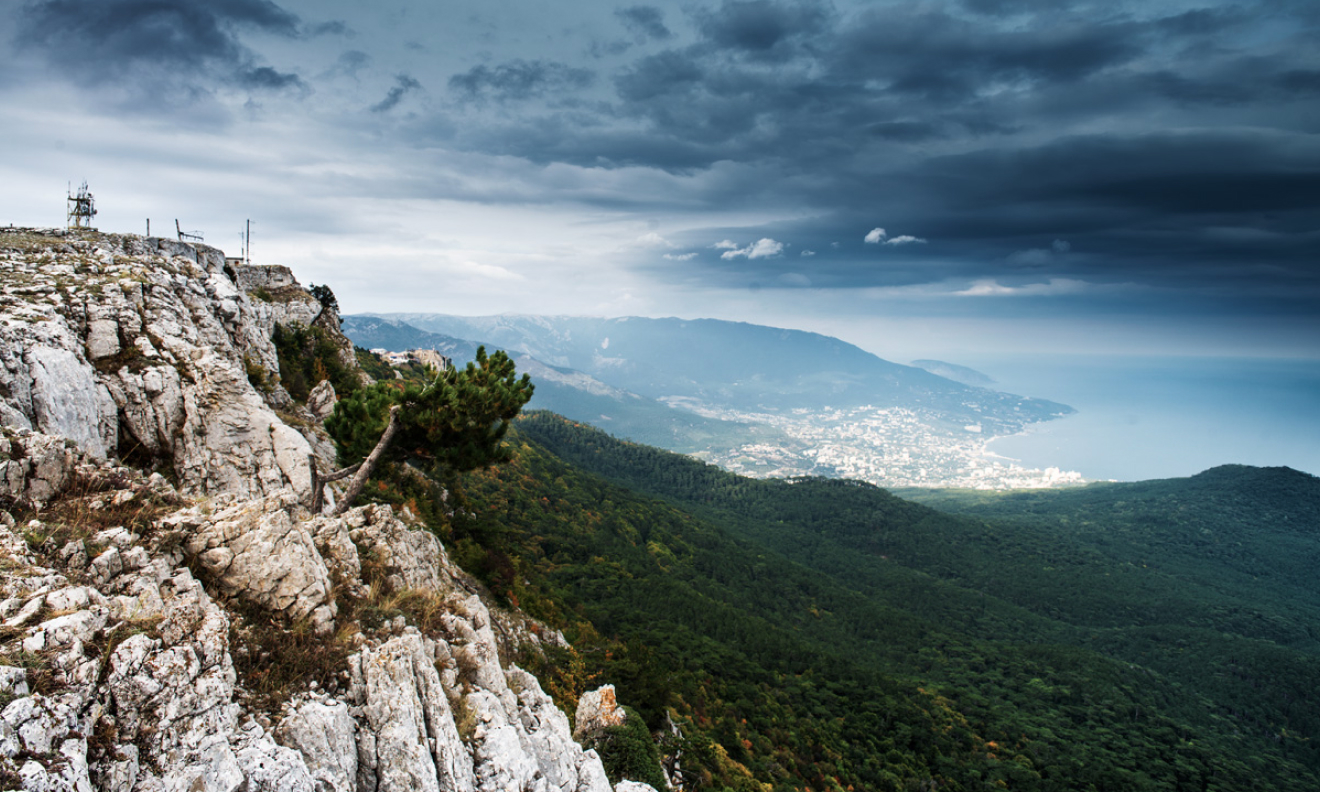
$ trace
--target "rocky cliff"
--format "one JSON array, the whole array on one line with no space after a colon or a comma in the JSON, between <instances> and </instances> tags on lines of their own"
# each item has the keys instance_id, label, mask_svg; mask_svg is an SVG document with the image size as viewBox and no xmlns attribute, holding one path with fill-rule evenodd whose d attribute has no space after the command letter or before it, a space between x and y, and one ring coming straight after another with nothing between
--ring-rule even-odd
<instances>
[{"instance_id":1,"label":"rocky cliff","mask_svg":"<svg viewBox=\"0 0 1320 792\"><path fill-rule=\"evenodd\" d=\"M367 505L333 518L308 512L309 455L333 462L316 413L292 401L268 374L279 370L271 333L278 323L316 321L337 334L335 322L285 273L228 270L220 250L139 236L0 230L0 508L0 789L385 792L393 790L516 790L606 792L612 788L598 756L574 741L568 718L512 658L563 637L520 614L492 607L477 584L450 562L440 541L386 506Z\"/></svg>"}]
</instances>

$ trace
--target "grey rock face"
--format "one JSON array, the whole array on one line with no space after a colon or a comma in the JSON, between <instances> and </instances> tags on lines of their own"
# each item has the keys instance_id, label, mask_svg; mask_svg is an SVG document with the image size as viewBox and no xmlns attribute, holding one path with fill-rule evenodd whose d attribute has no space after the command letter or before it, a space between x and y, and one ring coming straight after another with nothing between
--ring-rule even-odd
<instances>
[{"instance_id":1,"label":"grey rock face","mask_svg":"<svg viewBox=\"0 0 1320 792\"><path fill-rule=\"evenodd\" d=\"M307 408L318 420L323 420L333 412L337 398L334 388L328 380L323 380L309 393L307 401Z\"/></svg>"},{"instance_id":2,"label":"grey rock face","mask_svg":"<svg viewBox=\"0 0 1320 792\"><path fill-rule=\"evenodd\" d=\"M433 535L408 528L387 506L360 506L341 517L309 516L289 489L257 500L239 501L210 514L200 503L167 514L141 534L116 526L82 540L92 558L81 585L38 563L25 542L0 520L0 558L13 572L0 583L0 620L22 634L2 650L40 651L51 658L43 693L33 692L23 669L0 666L0 687L14 698L0 715L0 768L13 771L27 789L321 792L384 792L388 790L610 792L598 755L574 743L568 721L531 674L499 660L508 650L494 625L518 621L507 614L497 618ZM420 628L401 615L380 629L353 634L351 623L321 640L351 642L359 647L344 667L345 690L304 689L276 716L251 710L234 664L235 636L233 618L207 591L244 599L289 619L311 618L336 607L330 571L358 596L427 603L436 611ZM92 496L106 504L140 496L149 483L136 480L125 490ZM372 587L361 578L367 552L378 575Z\"/></svg>"},{"instance_id":3,"label":"grey rock face","mask_svg":"<svg viewBox=\"0 0 1320 792\"><path fill-rule=\"evenodd\" d=\"M599 756L574 742L568 721L533 676L507 661L517 650L564 638L514 611L492 610L478 585L451 563L437 536L409 525L387 506L361 506L337 517L307 514L308 453L317 453L328 469L333 458L314 423L334 405L334 390L324 383L297 422L309 422L310 441L273 411L283 391L258 392L247 373L278 370L271 332L277 323L314 320L335 334L334 320L284 272L249 273L274 299L253 299L226 270L222 252L203 246L127 236L39 234L0 229L0 502L44 509L66 500L72 514L107 514L121 507L157 517L117 526L107 519L59 526L60 539L30 546L23 535L48 536L57 528L36 519L23 526L0 510L0 689L8 702L0 713L0 772L26 789L127 792L412 792L611 792ZM340 667L289 685L282 706L255 694L265 663L281 662L280 645L309 626ZM132 449L135 457L171 466L178 486L105 461ZM369 627L347 621L344 605L391 615ZM26 670L5 657L28 657Z\"/></svg>"},{"instance_id":4,"label":"grey rock face","mask_svg":"<svg viewBox=\"0 0 1320 792\"><path fill-rule=\"evenodd\" d=\"M0 235L0 383L0 421L73 440L84 451L100 459L132 450L171 464L184 489L195 492L228 492L244 497L291 487L302 494L310 487L306 456L313 450L301 434L283 423L248 379L247 368L278 372L278 361L270 336L276 313L255 307L223 271L223 254L214 249L159 240L100 235L89 241L6 233Z\"/></svg>"},{"instance_id":5,"label":"grey rock face","mask_svg":"<svg viewBox=\"0 0 1320 792\"><path fill-rule=\"evenodd\" d=\"M654 788L647 784L628 780L624 780L614 786L614 792L657 792Z\"/></svg>"},{"instance_id":6,"label":"grey rock face","mask_svg":"<svg viewBox=\"0 0 1320 792\"><path fill-rule=\"evenodd\" d=\"M190 534L184 545L188 554L195 557L210 579L227 595L242 597L294 620L310 618L320 635L332 631L336 609L332 599L329 571L306 528L291 517L290 510L296 510L298 499L291 491L285 490L261 500L241 502L207 518L197 514L180 514L167 523L176 529L183 528Z\"/></svg>"},{"instance_id":7,"label":"grey rock face","mask_svg":"<svg viewBox=\"0 0 1320 792\"><path fill-rule=\"evenodd\" d=\"M71 483L79 461L78 455L63 438L36 433L23 429L15 430L8 427L0 427L0 493L6 500L39 508L43 507L61 493Z\"/></svg>"},{"instance_id":8,"label":"grey rock face","mask_svg":"<svg viewBox=\"0 0 1320 792\"><path fill-rule=\"evenodd\" d=\"M296 704L280 723L275 735L279 742L296 750L302 755L308 769L316 783L318 792L356 792L358 766L357 723L349 713L347 705L342 702L311 699Z\"/></svg>"},{"instance_id":9,"label":"grey rock face","mask_svg":"<svg viewBox=\"0 0 1320 792\"><path fill-rule=\"evenodd\" d=\"M580 697L575 716L576 726L574 730L575 738L584 739L605 728L623 723L627 713L617 704L616 692L613 685L606 685L593 691L587 691Z\"/></svg>"}]
</instances>

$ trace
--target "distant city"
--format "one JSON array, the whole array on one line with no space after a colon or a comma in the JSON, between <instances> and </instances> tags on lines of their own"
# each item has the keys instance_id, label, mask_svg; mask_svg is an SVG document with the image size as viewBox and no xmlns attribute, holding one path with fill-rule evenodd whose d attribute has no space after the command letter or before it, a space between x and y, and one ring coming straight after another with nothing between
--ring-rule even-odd
<instances>
[{"instance_id":1,"label":"distant city","mask_svg":"<svg viewBox=\"0 0 1320 792\"><path fill-rule=\"evenodd\" d=\"M739 474L754 477L784 477L815 475L856 479L885 487L943 487L991 490L1073 486L1087 483L1081 473L1054 468L1028 469L995 454L987 448L993 438L984 435L980 424L946 428L939 415L919 409L863 407L814 411L800 408L783 414L748 413L699 407L685 400L682 405L710 418L770 425L792 439L793 445L753 443L730 449L699 452L691 455Z\"/></svg>"}]
</instances>

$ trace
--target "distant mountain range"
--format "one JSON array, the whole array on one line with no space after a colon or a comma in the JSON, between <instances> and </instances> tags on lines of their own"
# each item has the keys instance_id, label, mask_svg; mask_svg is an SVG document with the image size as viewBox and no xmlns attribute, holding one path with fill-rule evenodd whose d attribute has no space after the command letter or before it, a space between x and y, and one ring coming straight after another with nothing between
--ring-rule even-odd
<instances>
[{"instance_id":1,"label":"distant mountain range","mask_svg":"<svg viewBox=\"0 0 1320 792\"><path fill-rule=\"evenodd\" d=\"M411 349L434 349L460 363L473 358L478 345L504 349L514 357L519 371L532 376L537 389L527 409L546 409L602 428L614 435L684 453L761 442L790 443L775 429L764 426L705 417L611 385L583 372L562 366L550 365L514 347L484 339L474 341L421 329L392 318L369 316L346 316L342 318L342 330L356 345L364 348L403 351Z\"/></svg>"},{"instance_id":2,"label":"distant mountain range","mask_svg":"<svg viewBox=\"0 0 1320 792\"><path fill-rule=\"evenodd\" d=\"M960 383L917 367L893 363L840 340L815 333L709 319L596 318L507 315L484 317L462 317L439 314L391 314L345 317L345 332L359 344L395 349L470 339L519 353L551 366L575 370L616 388L653 399L685 401L746 412L775 412L803 408L874 406L926 408L958 421L988 423L987 433L995 429L1014 430L1022 425L1073 413L1072 407L1048 401L1016 396Z\"/></svg>"}]
</instances>

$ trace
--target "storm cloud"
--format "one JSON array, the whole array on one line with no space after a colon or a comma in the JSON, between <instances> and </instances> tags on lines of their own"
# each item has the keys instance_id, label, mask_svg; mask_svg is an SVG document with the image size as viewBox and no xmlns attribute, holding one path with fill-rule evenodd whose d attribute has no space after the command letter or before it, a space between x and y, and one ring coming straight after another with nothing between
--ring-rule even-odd
<instances>
[{"instance_id":1,"label":"storm cloud","mask_svg":"<svg viewBox=\"0 0 1320 792\"><path fill-rule=\"evenodd\" d=\"M490 67L483 64L450 78L449 87L465 99L490 98L499 101L518 100L541 96L550 91L585 87L595 79L594 73L588 69L574 68L555 62L513 60Z\"/></svg>"},{"instance_id":2,"label":"storm cloud","mask_svg":"<svg viewBox=\"0 0 1320 792\"><path fill-rule=\"evenodd\" d=\"M185 0L42 0L22 7L13 39L23 48L39 52L52 67L81 82L94 85L133 79L167 81L183 77L190 80L204 79L259 89L280 89L302 85L299 76L258 64L253 52L240 42L241 31L256 31L291 38L301 35L301 19L268 0L224 0L202 3ZM343 32L342 27L321 32Z\"/></svg>"},{"instance_id":3,"label":"storm cloud","mask_svg":"<svg viewBox=\"0 0 1320 792\"><path fill-rule=\"evenodd\" d=\"M373 113L382 113L390 111L397 106L408 92L422 89L419 81L407 75L398 75L394 86L389 91L385 98L370 108Z\"/></svg>"},{"instance_id":4,"label":"storm cloud","mask_svg":"<svg viewBox=\"0 0 1320 792\"><path fill-rule=\"evenodd\" d=\"M47 85L87 97L114 90L175 97L213 96L251 143L282 152L321 205L280 209L319 234L382 234L382 246L426 262L435 248L525 276L539 300L557 293L568 313L591 285L594 298L579 311L680 311L694 295L755 294L748 305L774 299L927 301L958 307L981 298L1031 311L1102 303L1118 314L1148 310L1157 301L1191 312L1291 316L1312 324L1320 296L1320 66L1320 5L1289 0L1118 0L938 0L934 2L739 0L705 4L592 0L553 7L519 0L487 8L451 0L402 2L382 12L342 0L102 0L35 0L0 11L13 20L0 91ZM278 194L284 182L253 166L248 178ZM201 138L179 145L178 159L217 148ZM114 111L75 120L95 128L123 118ZM117 158L137 143L136 131L105 149ZM41 119L10 128L42 140ZM237 156L214 166L225 173L248 166ZM155 104L137 102L133 119L156 112ZM164 101L164 129L180 116Z\"/></svg>"}]
</instances>

